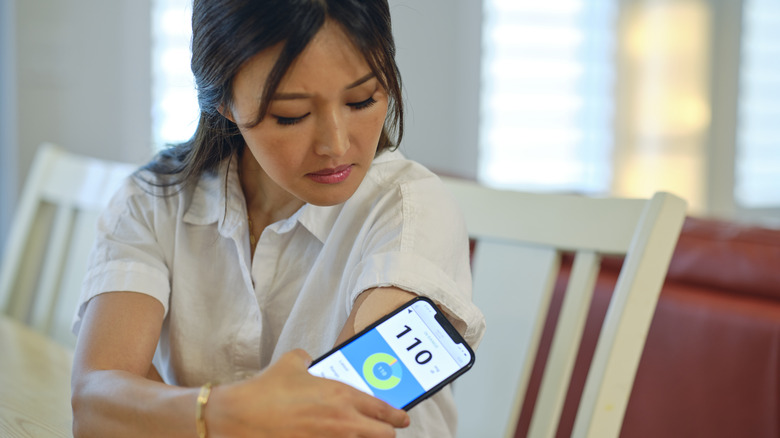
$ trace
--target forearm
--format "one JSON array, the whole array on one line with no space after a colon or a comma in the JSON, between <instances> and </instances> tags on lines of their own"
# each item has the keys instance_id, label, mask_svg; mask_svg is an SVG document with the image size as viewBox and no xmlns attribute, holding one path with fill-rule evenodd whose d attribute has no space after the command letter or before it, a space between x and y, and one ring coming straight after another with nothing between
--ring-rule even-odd
<instances>
[{"instance_id":1,"label":"forearm","mask_svg":"<svg viewBox=\"0 0 780 438\"><path fill-rule=\"evenodd\" d=\"M195 411L198 388L185 388L172 386L157 382L123 371L106 370L86 372L74 383L72 401L74 418L73 429L74 437L151 437L192 438L197 436L195 424Z\"/></svg>"}]
</instances>

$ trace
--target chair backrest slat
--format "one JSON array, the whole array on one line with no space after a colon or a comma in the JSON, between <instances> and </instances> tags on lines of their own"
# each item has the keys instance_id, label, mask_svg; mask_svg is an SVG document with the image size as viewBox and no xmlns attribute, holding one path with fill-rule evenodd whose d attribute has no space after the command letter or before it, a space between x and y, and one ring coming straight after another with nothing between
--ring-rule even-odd
<instances>
[{"instance_id":1,"label":"chair backrest slat","mask_svg":"<svg viewBox=\"0 0 780 438\"><path fill-rule=\"evenodd\" d=\"M601 331L583 393L572 436L584 437L618 436L638 365L658 299L684 219L685 201L668 193L657 193L646 203L641 220L626 255Z\"/></svg>"},{"instance_id":2,"label":"chair backrest slat","mask_svg":"<svg viewBox=\"0 0 780 438\"><path fill-rule=\"evenodd\" d=\"M596 279L600 266L601 257L593 251L583 251L576 254L556 326L540 388L529 430L529 436L553 436L557 429L583 333L591 302Z\"/></svg>"},{"instance_id":3,"label":"chair backrest slat","mask_svg":"<svg viewBox=\"0 0 780 438\"><path fill-rule=\"evenodd\" d=\"M31 308L30 326L42 332L47 332L50 328L50 320L57 300L58 288L62 276L72 232L72 227L75 213L69 205L60 205L56 210L51 226L51 231L39 273L38 285L33 295L34 299L31 303Z\"/></svg>"},{"instance_id":4,"label":"chair backrest slat","mask_svg":"<svg viewBox=\"0 0 780 438\"><path fill-rule=\"evenodd\" d=\"M0 310L18 318L20 313L16 311L17 303L21 300L16 296L12 296L13 291L19 286L15 284L18 280L28 289L31 279L24 275L20 275L20 270L29 267L29 263L23 260L24 253L31 248L37 240L42 240L40 233L30 234L35 222L40 222L41 209L40 194L42 188L60 154L58 149L44 146L38 152L29 171L13 220L11 229L8 235L0 269Z\"/></svg>"},{"instance_id":5,"label":"chair backrest slat","mask_svg":"<svg viewBox=\"0 0 780 438\"><path fill-rule=\"evenodd\" d=\"M514 430L507 429L507 419L512 417L516 421L530 375L534 352L538 346L544 320L538 316L547 313L555 281L560 265L560 253L550 248L520 246L509 242L480 241L476 245L473 262L475 289L486 292L474 295L474 302L489 317L487 332L479 347L480 351L498 352L503 359L484 361L478 351L476 362L472 369L455 383L454 389L461 416L466 412L475 413L481 419L476 422L461 422L460 436L513 436ZM512 269L505 269L507 261L511 261ZM516 281L518 275L524 277L524 283ZM507 387L517 388L517 391L506 391ZM534 293L526 293L528 289L533 289ZM485 410L487 399L490 408Z\"/></svg>"}]
</instances>

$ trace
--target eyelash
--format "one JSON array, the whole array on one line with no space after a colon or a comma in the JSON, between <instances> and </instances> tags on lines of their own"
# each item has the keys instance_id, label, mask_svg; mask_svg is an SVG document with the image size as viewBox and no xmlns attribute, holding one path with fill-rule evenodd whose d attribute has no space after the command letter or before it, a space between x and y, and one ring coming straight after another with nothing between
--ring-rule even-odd
<instances>
[{"instance_id":1,"label":"eyelash","mask_svg":"<svg viewBox=\"0 0 780 438\"><path fill-rule=\"evenodd\" d=\"M360 102L346 104L349 106L353 109L358 110L360 110L368 108L373 105L377 102L372 96L365 100Z\"/></svg>"},{"instance_id":2,"label":"eyelash","mask_svg":"<svg viewBox=\"0 0 780 438\"><path fill-rule=\"evenodd\" d=\"M311 113L307 113L299 117L285 117L275 116L278 125L289 126L294 125L300 122Z\"/></svg>"},{"instance_id":3,"label":"eyelash","mask_svg":"<svg viewBox=\"0 0 780 438\"><path fill-rule=\"evenodd\" d=\"M275 116L277 124L285 126L291 126L301 122L306 117L311 113L307 113L299 117L287 117ZM355 110L361 110L369 108L377 102L373 97L370 97L364 101L352 103L349 103L346 105Z\"/></svg>"}]
</instances>

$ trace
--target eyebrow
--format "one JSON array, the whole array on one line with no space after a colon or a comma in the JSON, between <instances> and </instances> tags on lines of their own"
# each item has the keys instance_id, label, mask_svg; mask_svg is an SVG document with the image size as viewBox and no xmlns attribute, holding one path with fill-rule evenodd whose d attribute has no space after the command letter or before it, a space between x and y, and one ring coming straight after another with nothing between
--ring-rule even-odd
<instances>
[{"instance_id":1,"label":"eyebrow","mask_svg":"<svg viewBox=\"0 0 780 438\"><path fill-rule=\"evenodd\" d=\"M272 100L289 100L309 98L312 96L306 93L276 93L272 96ZM371 72L360 78L354 82L346 86L344 90L347 90L355 88L370 80L376 76L375 73Z\"/></svg>"}]
</instances>

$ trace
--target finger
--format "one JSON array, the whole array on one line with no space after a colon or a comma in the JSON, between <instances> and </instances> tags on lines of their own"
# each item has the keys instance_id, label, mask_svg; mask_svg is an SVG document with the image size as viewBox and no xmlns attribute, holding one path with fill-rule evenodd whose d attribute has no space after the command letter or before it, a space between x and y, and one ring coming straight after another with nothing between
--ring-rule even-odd
<instances>
[{"instance_id":1,"label":"finger","mask_svg":"<svg viewBox=\"0 0 780 438\"><path fill-rule=\"evenodd\" d=\"M407 428L410 424L410 418L407 412L403 410L393 408L388 405L387 404L387 408L380 411L376 418L379 420L389 424L395 428Z\"/></svg>"},{"instance_id":2,"label":"finger","mask_svg":"<svg viewBox=\"0 0 780 438\"><path fill-rule=\"evenodd\" d=\"M312 358L307 352L302 349L296 349L286 353L282 356L282 360L289 361L291 365L297 367L295 368L307 369L312 362Z\"/></svg>"},{"instance_id":3,"label":"finger","mask_svg":"<svg viewBox=\"0 0 780 438\"><path fill-rule=\"evenodd\" d=\"M362 414L390 425L396 428L404 428L409 426L410 419L406 411L395 408L381 400L360 392L361 400L357 405L358 409Z\"/></svg>"}]
</instances>

